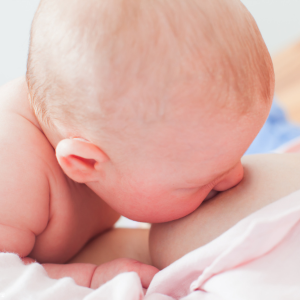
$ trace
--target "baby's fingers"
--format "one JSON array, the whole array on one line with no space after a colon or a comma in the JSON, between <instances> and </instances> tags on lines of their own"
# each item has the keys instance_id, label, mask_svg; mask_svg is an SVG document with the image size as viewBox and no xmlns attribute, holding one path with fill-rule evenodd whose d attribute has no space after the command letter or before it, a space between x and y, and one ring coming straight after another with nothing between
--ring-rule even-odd
<instances>
[{"instance_id":1,"label":"baby's fingers","mask_svg":"<svg viewBox=\"0 0 300 300\"><path fill-rule=\"evenodd\" d=\"M110 280L120 273L129 272L136 272L139 276L141 280L141 283L144 288L148 288L151 281L154 276L159 270L153 266L147 265L132 259L120 258L107 263L105 263L97 267L91 282L91 288L96 288Z\"/></svg>"}]
</instances>

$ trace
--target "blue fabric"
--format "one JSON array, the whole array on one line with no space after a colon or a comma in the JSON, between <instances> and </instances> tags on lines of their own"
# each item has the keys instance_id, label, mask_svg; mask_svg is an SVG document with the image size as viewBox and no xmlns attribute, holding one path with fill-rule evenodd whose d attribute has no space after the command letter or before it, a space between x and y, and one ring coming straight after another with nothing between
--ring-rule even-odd
<instances>
[{"instance_id":1,"label":"blue fabric","mask_svg":"<svg viewBox=\"0 0 300 300\"><path fill-rule=\"evenodd\" d=\"M276 99L274 99L269 116L266 122L261 130L253 142L248 149L245 154L265 153L270 152L274 150L280 146L296 137L300 136L300 125L293 124L292 122L288 121L286 116L282 108L277 103Z\"/></svg>"}]
</instances>

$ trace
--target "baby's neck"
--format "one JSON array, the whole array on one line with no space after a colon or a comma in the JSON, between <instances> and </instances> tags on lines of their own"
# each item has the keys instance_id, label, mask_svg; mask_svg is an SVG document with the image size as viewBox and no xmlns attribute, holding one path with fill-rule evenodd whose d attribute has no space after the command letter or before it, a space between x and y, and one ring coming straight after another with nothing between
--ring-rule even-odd
<instances>
[{"instance_id":1,"label":"baby's neck","mask_svg":"<svg viewBox=\"0 0 300 300\"><path fill-rule=\"evenodd\" d=\"M54 149L60 140L64 138L60 136L58 131L42 124L40 124L30 104L29 97L28 89L25 77L21 77L10 82L2 87L0 93L4 93L5 96L0 98L0 111L6 111L11 113L16 114L27 120L39 129L47 138ZM9 101L6 100L9 99Z\"/></svg>"},{"instance_id":2,"label":"baby's neck","mask_svg":"<svg viewBox=\"0 0 300 300\"><path fill-rule=\"evenodd\" d=\"M64 138L54 126L52 127L48 126L44 124L40 124L41 129L48 140L55 150L60 141Z\"/></svg>"}]
</instances>

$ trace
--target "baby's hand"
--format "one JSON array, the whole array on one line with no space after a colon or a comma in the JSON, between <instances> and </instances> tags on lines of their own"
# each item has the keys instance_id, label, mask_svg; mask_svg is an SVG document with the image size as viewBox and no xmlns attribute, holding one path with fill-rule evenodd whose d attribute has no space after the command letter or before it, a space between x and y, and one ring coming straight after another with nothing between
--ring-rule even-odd
<instances>
[{"instance_id":1,"label":"baby's hand","mask_svg":"<svg viewBox=\"0 0 300 300\"><path fill-rule=\"evenodd\" d=\"M117 275L124 272L136 272L140 277L143 288L147 289L151 281L154 276L159 270L153 266L147 265L135 260L131 259L124 258L120 258L103 264L97 267L92 278L90 287L95 289L96 288L110 280Z\"/></svg>"},{"instance_id":2,"label":"baby's hand","mask_svg":"<svg viewBox=\"0 0 300 300\"><path fill-rule=\"evenodd\" d=\"M117 275L121 273L128 272L136 272L140 277L142 286L147 289L151 281L154 276L158 271L158 269L152 266L144 264L135 260L131 259L124 258L121 258L108 262L98 266L91 264L78 263L70 264L42 264L47 272L49 277L55 279L66 277L72 277L78 285L89 287L95 289L102 285L113 278ZM24 259L22 260L26 263L30 262Z\"/></svg>"}]
</instances>

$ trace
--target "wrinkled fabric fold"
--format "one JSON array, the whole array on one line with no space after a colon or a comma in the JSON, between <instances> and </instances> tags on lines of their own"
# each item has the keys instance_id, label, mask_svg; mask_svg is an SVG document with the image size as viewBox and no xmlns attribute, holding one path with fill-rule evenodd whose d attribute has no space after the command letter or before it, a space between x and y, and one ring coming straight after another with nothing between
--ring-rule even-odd
<instances>
[{"instance_id":1,"label":"wrinkled fabric fold","mask_svg":"<svg viewBox=\"0 0 300 300\"><path fill-rule=\"evenodd\" d=\"M298 254L300 247L300 191L297 191L265 207L242 220L219 237L208 244L189 253L160 272L155 276L146 294L159 293L171 296L175 299L180 299L187 296L197 290L201 290L201 294L196 295L198 300L214 298L219 299L266 299L262 291L269 295L268 299L300 299L300 258ZM293 279L281 285L279 279L287 273L292 275L288 275ZM290 298L284 298L290 295L292 290L294 296ZM280 285L281 292L277 291ZM289 257L284 253L289 252ZM242 289L236 288L243 285ZM239 275L233 277L233 273ZM299 235L295 234L299 230ZM274 290L274 295L270 296ZM283 262L280 266L279 262Z\"/></svg>"}]
</instances>

